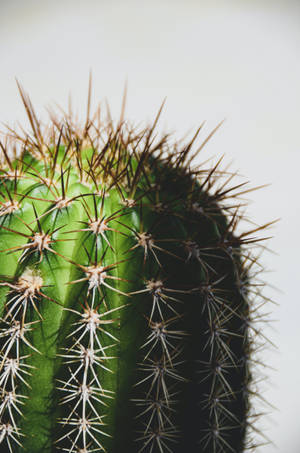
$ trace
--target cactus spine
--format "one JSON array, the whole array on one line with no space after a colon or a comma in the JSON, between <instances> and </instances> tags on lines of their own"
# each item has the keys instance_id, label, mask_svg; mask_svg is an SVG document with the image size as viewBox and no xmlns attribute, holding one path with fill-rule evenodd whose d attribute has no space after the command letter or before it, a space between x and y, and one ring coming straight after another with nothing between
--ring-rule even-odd
<instances>
[{"instance_id":1,"label":"cactus spine","mask_svg":"<svg viewBox=\"0 0 300 453\"><path fill-rule=\"evenodd\" d=\"M20 90L32 127L32 134L9 133L22 149L18 155L1 141L2 161L0 173L0 300L1 304L0 427L1 451L43 453L62 451L84 453L92 452L175 453L183 451L217 453L241 452L255 446L251 433L251 424L256 415L250 399L255 383L251 364L256 349L264 338L256 324L257 308L264 300L256 285L257 260L251 248L259 239L254 236L263 226L238 235L237 227L240 217L238 196L248 190L229 186L232 176L219 171L219 162L212 168L191 168L194 154L191 150L195 138L181 149L170 145L167 136L154 140L154 131L158 117L151 128L138 132L121 122L115 129L110 121L107 126L88 116L84 129L75 128L71 118L53 119L50 129L42 130L26 94Z\"/></svg>"}]
</instances>

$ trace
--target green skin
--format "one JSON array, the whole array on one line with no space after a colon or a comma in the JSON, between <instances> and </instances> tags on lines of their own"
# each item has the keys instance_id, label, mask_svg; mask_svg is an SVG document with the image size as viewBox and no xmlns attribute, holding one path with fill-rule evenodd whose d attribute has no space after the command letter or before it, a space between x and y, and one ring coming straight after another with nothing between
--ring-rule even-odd
<instances>
[{"instance_id":1,"label":"green skin","mask_svg":"<svg viewBox=\"0 0 300 453\"><path fill-rule=\"evenodd\" d=\"M55 453L59 451L90 452L102 448L109 453L129 452L176 453L184 451L218 453L243 452L248 409L248 385L251 380L247 357L249 351L247 324L249 305L238 284L244 275L240 254L240 242L230 234L229 223L218 206L194 180L180 169L173 170L153 157L150 166L144 165L144 173L138 173L138 162L132 158L131 179L121 190L122 183L106 185L109 190L101 195L93 183L80 183L78 169L65 158L65 147L61 146L56 154L57 163L50 190L40 177L49 177L44 163L27 154L22 157L23 175L16 183L2 172L0 191L6 201L8 192L20 201L21 208L0 218L0 248L2 329L6 329L12 317L9 312L13 304L8 302L19 292L12 288L27 268L37 270L44 283L39 294L35 294L35 306L28 300L24 322L37 321L25 337L39 353L21 341L19 357L30 355L21 362L33 367L23 376L28 386L15 377L16 393L28 397L20 407L22 417L13 409L14 418L21 434L1 441L1 452ZM85 439L71 419L82 417L84 404L80 401L72 414L72 409L78 401L75 397L66 404L60 404L69 393L61 389L66 382L83 383L85 367L63 356L72 354L83 330L76 331L86 300L90 307L93 293L98 313L110 312L101 319L112 322L99 325L105 332L98 330L98 336L107 356L112 357L93 367L103 389L112 392L93 400L93 408L86 402L86 415L95 419L95 413L103 418ZM135 401L153 397L159 386L149 371L149 363L162 356L177 378L167 374L165 381L172 404L164 409L166 431L172 434L150 437L160 427L157 412L149 411L142 415L146 407ZM43 249L42 255L37 249L19 261L31 233L27 224L35 231L53 232L51 251ZM90 281L81 266L91 266L97 263L108 267L105 281L111 288L102 284L89 290ZM156 340L149 341L151 310L153 323L173 319L166 348L162 342L163 334ZM154 304L155 293L145 290L147 281L163 280L167 304L160 300L161 313ZM93 220L96 214L110 220L107 225L115 231L104 231L105 238L89 229L88 213ZM155 248L147 250L136 235L144 232L153 234ZM54 185L60 194L73 201L66 207L55 207ZM185 241L191 241L204 251L201 259L197 253L190 253ZM209 208L206 215L190 208L194 202ZM214 303L209 307L208 283L213 284ZM89 367L87 380L97 386L93 370ZM83 159L83 167L88 165L92 150L87 150ZM123 198L135 198L134 206L125 206ZM4 410L1 421L6 424L10 420L8 411ZM0 338L4 356L8 336ZM88 348L89 332L79 342ZM16 357L15 343L6 357ZM157 202L168 205L168 209L156 210ZM220 331L213 332L214 321L218 323ZM22 307L14 319L21 321ZM13 390L9 379L5 390ZM160 384L159 397L164 392ZM57 422L69 418L65 424Z\"/></svg>"}]
</instances>

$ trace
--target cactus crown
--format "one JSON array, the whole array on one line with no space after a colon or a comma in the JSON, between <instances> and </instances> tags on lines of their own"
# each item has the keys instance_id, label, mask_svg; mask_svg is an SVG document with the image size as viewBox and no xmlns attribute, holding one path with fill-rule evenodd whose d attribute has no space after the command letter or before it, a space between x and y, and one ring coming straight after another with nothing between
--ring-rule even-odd
<instances>
[{"instance_id":1,"label":"cactus crown","mask_svg":"<svg viewBox=\"0 0 300 453\"><path fill-rule=\"evenodd\" d=\"M253 434L258 415L252 402L257 380L252 364L257 363L256 352L266 340L261 330L259 308L267 301L261 291L257 253L261 239L255 235L270 224L240 233L236 230L241 216L239 197L250 190L242 184L230 186L234 175L220 170L221 159L212 167L202 165L193 168L193 160L213 133L194 152L192 148L201 128L187 145L171 144L168 135L155 138L155 130L160 111L151 127L138 131L121 120L115 127L110 119L105 125L101 120L99 110L90 118L89 105L86 124L80 129L69 114L60 121L53 117L49 127L42 128L24 91L20 90L33 133L20 134L12 130L1 143L2 161L0 172L0 302L1 306L0 431L1 451L54 452L59 451L87 453L96 451L150 453L206 452L213 453L241 452L256 446Z\"/></svg>"}]
</instances>

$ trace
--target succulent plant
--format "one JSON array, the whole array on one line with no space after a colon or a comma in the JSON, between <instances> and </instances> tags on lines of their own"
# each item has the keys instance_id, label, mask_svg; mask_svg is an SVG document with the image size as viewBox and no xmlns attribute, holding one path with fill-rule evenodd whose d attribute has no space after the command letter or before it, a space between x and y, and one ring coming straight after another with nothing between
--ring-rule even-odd
<instances>
[{"instance_id":1,"label":"succulent plant","mask_svg":"<svg viewBox=\"0 0 300 453\"><path fill-rule=\"evenodd\" d=\"M258 309L266 301L256 281L260 271L257 265L257 247L262 239L256 236L266 225L241 233L237 230L242 215L240 196L250 190L242 184L230 185L234 175L220 169L221 158L213 167L206 163L195 167L193 161L212 134L193 151L200 128L188 144L172 143L168 135L157 136L156 127L160 111L152 125L139 131L121 119L115 127L111 119L103 123L98 110L92 118L89 107L85 125L79 128L68 113L60 120L52 116L50 126L42 127L25 92L19 88L33 130L29 134L9 130L1 142L2 161L0 172L0 293L1 309L0 332L0 440L1 452L49 453L58 451L84 453L100 451L111 453L177 453L182 451L217 453L241 452L256 447L250 429L257 416L252 401L257 376L252 369L256 351L264 341Z\"/></svg>"}]
</instances>

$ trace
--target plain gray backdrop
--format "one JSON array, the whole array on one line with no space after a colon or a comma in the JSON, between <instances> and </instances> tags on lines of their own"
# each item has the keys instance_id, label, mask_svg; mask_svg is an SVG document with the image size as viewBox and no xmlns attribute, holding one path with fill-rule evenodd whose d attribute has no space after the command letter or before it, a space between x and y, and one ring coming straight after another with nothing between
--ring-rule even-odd
<instances>
[{"instance_id":1,"label":"plain gray backdrop","mask_svg":"<svg viewBox=\"0 0 300 453\"><path fill-rule=\"evenodd\" d=\"M128 80L127 118L136 123L151 121L166 96L167 100L159 125L160 131L172 131L179 140L188 131L193 132L206 119L206 125L201 135L202 139L224 118L224 124L199 156L199 162L212 158L214 162L225 152L224 164L250 182L252 187L270 183L266 188L248 194L249 204L246 214L258 224L281 218L266 234L275 237L267 242L268 249L261 259L266 269L265 280L276 288L268 287L265 294L276 300L279 306L270 305L272 326L265 325L265 333L278 347L277 351L265 350L262 361L274 368L267 371L271 381L262 385L263 396L278 408L262 419L259 426L275 445L262 446L260 452L300 453L300 423L299 418L300 396L299 334L300 302L298 294L299 212L299 194L298 183L300 136L299 126L300 100L300 2L270 0L186 1L166 0L155 1L29 0L0 0L0 122L15 126L18 120L28 128L15 79L19 80L29 94L39 115L46 121L47 115L45 108L55 102L66 108L70 92L75 110L83 117L85 113L89 70L93 76L93 106L108 99L114 119L118 118L124 86Z\"/></svg>"}]
</instances>

